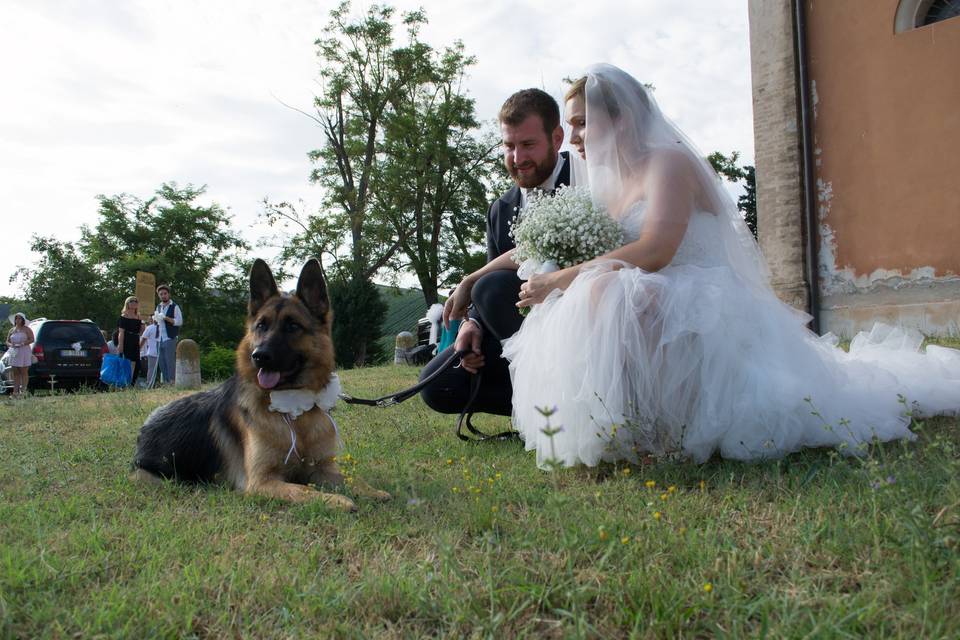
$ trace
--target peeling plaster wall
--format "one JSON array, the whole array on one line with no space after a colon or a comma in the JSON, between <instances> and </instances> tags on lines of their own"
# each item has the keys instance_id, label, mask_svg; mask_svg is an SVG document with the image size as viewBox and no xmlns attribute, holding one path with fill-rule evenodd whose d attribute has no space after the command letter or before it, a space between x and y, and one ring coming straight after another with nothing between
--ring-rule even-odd
<instances>
[{"instance_id":1,"label":"peeling plaster wall","mask_svg":"<svg viewBox=\"0 0 960 640\"><path fill-rule=\"evenodd\" d=\"M956 335L960 329L960 185L957 179L960 153L960 17L895 35L892 28L899 0L849 0L834 2L806 0L813 110L822 328L847 337L879 320L917 327L931 335Z\"/></svg>"}]
</instances>

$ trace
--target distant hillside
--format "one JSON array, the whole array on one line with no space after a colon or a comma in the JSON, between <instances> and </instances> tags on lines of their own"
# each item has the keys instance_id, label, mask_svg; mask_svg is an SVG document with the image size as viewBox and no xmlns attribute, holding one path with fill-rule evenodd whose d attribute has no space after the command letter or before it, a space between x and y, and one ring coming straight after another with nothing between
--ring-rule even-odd
<instances>
[{"instance_id":1,"label":"distant hillside","mask_svg":"<svg viewBox=\"0 0 960 640\"><path fill-rule=\"evenodd\" d=\"M393 355L396 335L402 331L409 331L415 334L417 321L425 316L427 307L424 301L422 290L416 289L410 289L381 285L376 285L383 299L388 304L388 310L383 323L382 334L379 342L384 348L391 362Z\"/></svg>"}]
</instances>

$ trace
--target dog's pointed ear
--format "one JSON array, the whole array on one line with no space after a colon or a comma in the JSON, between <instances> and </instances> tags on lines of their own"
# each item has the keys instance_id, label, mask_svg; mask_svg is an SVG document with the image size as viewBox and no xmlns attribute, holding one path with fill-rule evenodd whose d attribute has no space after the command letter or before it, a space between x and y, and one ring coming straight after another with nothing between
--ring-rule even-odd
<instances>
[{"instance_id":1,"label":"dog's pointed ear","mask_svg":"<svg viewBox=\"0 0 960 640\"><path fill-rule=\"evenodd\" d=\"M250 294L248 308L248 312L250 316L254 316L265 302L279 292L276 282L269 267L263 260L258 258L254 262L250 272Z\"/></svg>"},{"instance_id":2,"label":"dog's pointed ear","mask_svg":"<svg viewBox=\"0 0 960 640\"><path fill-rule=\"evenodd\" d=\"M302 269L297 284L296 295L307 307L311 313L322 321L326 320L326 315L330 308L326 285L321 264L316 258L311 258Z\"/></svg>"}]
</instances>

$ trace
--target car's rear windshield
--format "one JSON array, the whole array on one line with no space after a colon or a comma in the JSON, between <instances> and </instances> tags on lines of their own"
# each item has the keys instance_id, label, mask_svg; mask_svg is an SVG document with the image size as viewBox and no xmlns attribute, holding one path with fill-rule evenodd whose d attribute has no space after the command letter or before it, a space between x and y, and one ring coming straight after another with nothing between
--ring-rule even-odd
<instances>
[{"instance_id":1,"label":"car's rear windshield","mask_svg":"<svg viewBox=\"0 0 960 640\"><path fill-rule=\"evenodd\" d=\"M104 341L98 328L94 324L82 322L45 322L41 328L37 339L42 342L59 343L72 343L78 341L98 345Z\"/></svg>"}]
</instances>

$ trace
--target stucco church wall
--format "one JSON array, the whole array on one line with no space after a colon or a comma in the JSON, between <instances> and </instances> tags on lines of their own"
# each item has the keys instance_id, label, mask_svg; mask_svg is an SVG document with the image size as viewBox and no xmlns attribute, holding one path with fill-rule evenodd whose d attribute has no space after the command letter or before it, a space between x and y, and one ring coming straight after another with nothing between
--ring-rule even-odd
<instances>
[{"instance_id":1,"label":"stucco church wall","mask_svg":"<svg viewBox=\"0 0 960 640\"><path fill-rule=\"evenodd\" d=\"M900 33L893 33L898 0L845 0L841 2L805 1L808 34L809 68L814 106L814 139L818 197L821 327L848 336L880 319L916 327L930 334L956 334L960 328L960 81L960 20L956 18Z\"/></svg>"}]
</instances>

